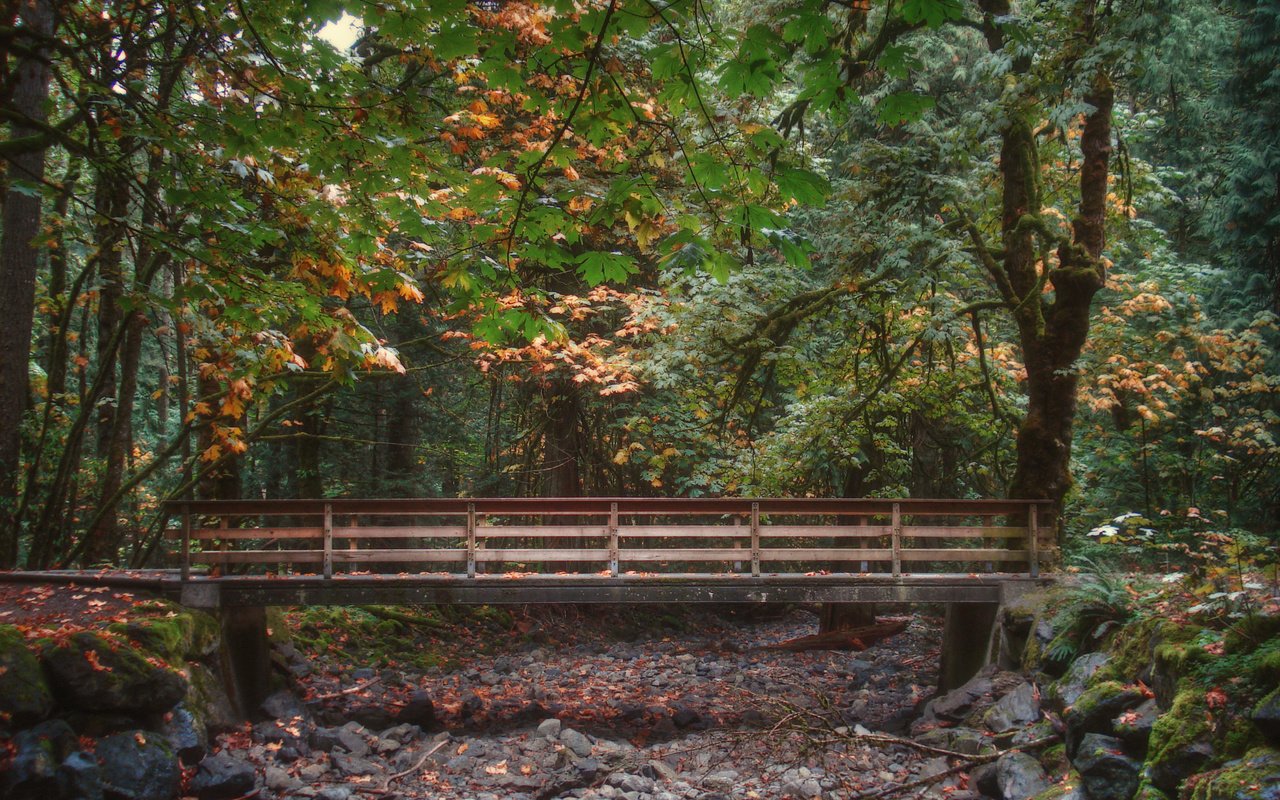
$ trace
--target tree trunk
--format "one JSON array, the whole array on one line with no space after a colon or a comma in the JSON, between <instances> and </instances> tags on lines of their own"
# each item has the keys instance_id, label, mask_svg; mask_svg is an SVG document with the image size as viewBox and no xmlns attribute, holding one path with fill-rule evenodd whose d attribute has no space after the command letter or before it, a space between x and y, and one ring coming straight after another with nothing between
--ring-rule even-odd
<instances>
[{"instance_id":1,"label":"tree trunk","mask_svg":"<svg viewBox=\"0 0 1280 800\"><path fill-rule=\"evenodd\" d=\"M1059 245L1057 267L1048 274L1055 298L1036 318L1021 312L1018 319L1028 386L1028 409L1017 435L1017 465L1010 489L1010 497L1052 500L1056 517L1065 494L1071 488L1070 457L1079 378L1075 363L1084 348L1089 328L1092 299L1105 282L1105 267L1100 257L1105 243L1105 206L1111 142L1112 87L1102 76L1085 99L1095 110L1087 115L1081 141L1083 156L1080 177L1080 203L1071 239ZM1005 231L1019 224L1006 213ZM1011 179L1006 172L1006 193ZM1016 160L1010 166L1031 162Z\"/></svg>"},{"instance_id":2,"label":"tree trunk","mask_svg":"<svg viewBox=\"0 0 1280 800\"><path fill-rule=\"evenodd\" d=\"M44 179L45 147L41 144L8 159L8 182L2 215L3 232L0 236L0 568L11 568L17 565L19 534L16 512L21 449L20 421L26 406L28 383L27 374L34 315L34 296L38 257L34 242L40 233L42 201L37 189ZM13 89L9 105L16 112L32 120L32 125L15 122L11 128L11 141L39 135L38 125L45 122L51 72L43 40L53 34L55 18L52 0L31 0L20 5L21 26L15 36L32 50L19 59L11 77ZM14 187L17 181L26 184L21 191Z\"/></svg>"}]
</instances>

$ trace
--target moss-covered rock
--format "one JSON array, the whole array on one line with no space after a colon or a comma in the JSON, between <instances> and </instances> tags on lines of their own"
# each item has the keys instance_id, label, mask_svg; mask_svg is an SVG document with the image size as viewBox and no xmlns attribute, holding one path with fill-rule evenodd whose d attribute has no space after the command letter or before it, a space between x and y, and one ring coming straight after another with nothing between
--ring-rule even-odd
<instances>
[{"instance_id":1,"label":"moss-covered rock","mask_svg":"<svg viewBox=\"0 0 1280 800\"><path fill-rule=\"evenodd\" d=\"M1149 685L1154 685L1158 648L1171 645L1184 645L1194 640L1201 630L1199 626L1177 622L1164 617L1151 617L1122 627L1114 634L1107 648L1110 660L1097 674L1097 679L1127 681L1140 680ZM1168 650L1165 655L1167 667L1180 667L1187 655L1185 650ZM1173 691L1163 694L1157 689L1156 698L1162 708L1168 708L1172 701Z\"/></svg>"},{"instance_id":2,"label":"moss-covered rock","mask_svg":"<svg viewBox=\"0 0 1280 800\"><path fill-rule=\"evenodd\" d=\"M1114 733L1113 722L1120 714L1141 704L1146 698L1145 694L1137 688L1125 685L1117 681L1103 681L1093 686L1078 698L1076 703L1065 710L1064 719L1066 727L1065 745L1069 756L1074 756L1081 739L1088 733L1096 733L1110 735Z\"/></svg>"},{"instance_id":3,"label":"moss-covered rock","mask_svg":"<svg viewBox=\"0 0 1280 800\"><path fill-rule=\"evenodd\" d=\"M53 708L53 698L37 656L28 648L24 637L14 626L4 625L0 627L0 730L14 730L28 726L48 717Z\"/></svg>"},{"instance_id":4,"label":"moss-covered rock","mask_svg":"<svg viewBox=\"0 0 1280 800\"><path fill-rule=\"evenodd\" d=\"M213 653L220 644L220 632L218 622L211 616L201 612L184 609L166 607L163 614L144 618L126 623L114 623L108 630L124 635L144 649L174 663L190 659L201 659Z\"/></svg>"},{"instance_id":5,"label":"moss-covered rock","mask_svg":"<svg viewBox=\"0 0 1280 800\"><path fill-rule=\"evenodd\" d=\"M1077 773L1071 773L1064 780L1045 789L1031 798L1031 800L1088 800L1083 788L1080 777Z\"/></svg>"},{"instance_id":6,"label":"moss-covered rock","mask_svg":"<svg viewBox=\"0 0 1280 800\"><path fill-rule=\"evenodd\" d=\"M1050 686L1049 699L1056 702L1060 708L1073 705L1094 681L1095 675L1109 662L1109 656L1104 653L1095 653L1082 654L1073 661L1062 678Z\"/></svg>"},{"instance_id":7,"label":"moss-covered rock","mask_svg":"<svg viewBox=\"0 0 1280 800\"><path fill-rule=\"evenodd\" d=\"M1154 786L1167 793L1174 793L1189 776L1202 770L1214 758L1214 720L1206 704L1205 693L1197 687L1187 687L1177 694L1169 711L1156 720L1151 731L1146 769L1147 778Z\"/></svg>"},{"instance_id":8,"label":"moss-covered rock","mask_svg":"<svg viewBox=\"0 0 1280 800\"><path fill-rule=\"evenodd\" d=\"M169 800L177 796L180 787L181 771L177 757L163 735L152 731L135 730L120 733L102 739L97 745L96 752L100 767L102 783L108 796L132 800Z\"/></svg>"},{"instance_id":9,"label":"moss-covered rock","mask_svg":"<svg viewBox=\"0 0 1280 800\"><path fill-rule=\"evenodd\" d=\"M1182 795L1183 800L1275 800L1280 797L1280 750L1264 747L1255 749L1242 758L1232 762L1217 770L1191 776L1187 780Z\"/></svg>"},{"instance_id":10,"label":"moss-covered rock","mask_svg":"<svg viewBox=\"0 0 1280 800\"><path fill-rule=\"evenodd\" d=\"M1251 720L1261 733L1273 745L1280 744L1280 689L1276 689L1257 703L1251 714Z\"/></svg>"},{"instance_id":11,"label":"moss-covered rock","mask_svg":"<svg viewBox=\"0 0 1280 800\"><path fill-rule=\"evenodd\" d=\"M129 714L161 713L174 707L187 694L188 684L182 675L154 659L150 659L133 647L89 632L79 632L64 640L46 647L42 655L56 693L67 705L88 711L117 712Z\"/></svg>"}]
</instances>

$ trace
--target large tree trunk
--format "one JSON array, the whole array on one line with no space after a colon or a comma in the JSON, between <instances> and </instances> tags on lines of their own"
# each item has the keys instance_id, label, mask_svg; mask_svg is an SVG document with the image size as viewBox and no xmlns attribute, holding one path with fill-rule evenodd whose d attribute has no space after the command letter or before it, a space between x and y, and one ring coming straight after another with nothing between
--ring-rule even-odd
<instances>
[{"instance_id":1,"label":"large tree trunk","mask_svg":"<svg viewBox=\"0 0 1280 800\"><path fill-rule=\"evenodd\" d=\"M1026 303L1038 313L1022 312L1017 313L1028 386L1028 409L1017 433L1017 466L1010 487L1011 497L1052 500L1057 512L1071 484L1070 457L1079 378L1075 364L1084 347L1088 334L1092 299L1105 282L1105 270L1101 255L1105 242L1105 208L1111 141L1112 88L1105 78L1098 77L1093 91L1084 98L1095 109L1087 115L1081 141L1083 156L1080 177L1080 203L1071 239L1058 246L1058 266L1048 275L1055 299L1042 310L1039 302ZM1039 168L1037 163L1019 152L1002 167L1006 174L1006 194L1023 179L1015 173L1028 166ZM1022 216L1007 204L1004 224L1007 235L1017 227ZM1025 274L1035 275L1034 255L1010 253L1005 259L1026 258L1031 264L1019 266ZM1037 291L1033 281L1024 291Z\"/></svg>"},{"instance_id":2,"label":"large tree trunk","mask_svg":"<svg viewBox=\"0 0 1280 800\"><path fill-rule=\"evenodd\" d=\"M44 181L45 147L37 144L30 149L10 157L0 239L0 568L16 567L18 552L17 494L21 444L19 423L26 406L28 385L27 372L33 325L35 284L38 256L34 243L40 233L42 200L36 189ZM19 13L21 24L16 38L31 50L19 59L12 75L13 91L9 104L14 111L32 120L32 125L16 122L11 126L11 142L42 134L37 126L45 122L51 76L44 39L52 36L55 16L52 0L32 0L21 4ZM20 192L15 186L18 181L26 185Z\"/></svg>"}]
</instances>

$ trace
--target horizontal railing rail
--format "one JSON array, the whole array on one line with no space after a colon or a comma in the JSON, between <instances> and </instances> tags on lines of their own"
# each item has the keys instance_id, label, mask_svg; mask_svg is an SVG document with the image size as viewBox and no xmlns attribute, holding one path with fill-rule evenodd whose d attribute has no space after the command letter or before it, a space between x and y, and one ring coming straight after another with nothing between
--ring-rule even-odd
<instances>
[{"instance_id":1,"label":"horizontal railing rail","mask_svg":"<svg viewBox=\"0 0 1280 800\"><path fill-rule=\"evenodd\" d=\"M1037 576L1044 560L1052 561L1052 544L1046 536L1047 505L1036 501L1002 500L772 498L425 498L407 499L251 500L170 502L165 509L182 523L166 533L181 544L180 565L184 581L195 564L252 569L260 565L314 568L327 579L346 570L398 575L415 565L475 579L493 565L505 574L540 571L596 576L762 574L785 575L875 571L891 573L1016 572ZM720 572L706 571L709 564L720 564Z\"/></svg>"}]
</instances>

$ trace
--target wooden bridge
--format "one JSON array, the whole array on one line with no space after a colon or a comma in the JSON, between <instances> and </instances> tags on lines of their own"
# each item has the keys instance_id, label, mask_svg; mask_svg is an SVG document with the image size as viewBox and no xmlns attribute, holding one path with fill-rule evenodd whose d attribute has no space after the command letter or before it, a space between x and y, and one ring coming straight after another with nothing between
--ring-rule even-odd
<instances>
[{"instance_id":1,"label":"wooden bridge","mask_svg":"<svg viewBox=\"0 0 1280 800\"><path fill-rule=\"evenodd\" d=\"M207 607L371 603L710 602L902 602L998 603L1006 583L1034 581L1055 560L1051 533L1038 524L1048 510L1043 502L1010 500L860 499L461 498L204 501L170 503L168 510L181 524L167 532L179 545L181 595L185 603Z\"/></svg>"}]
</instances>

